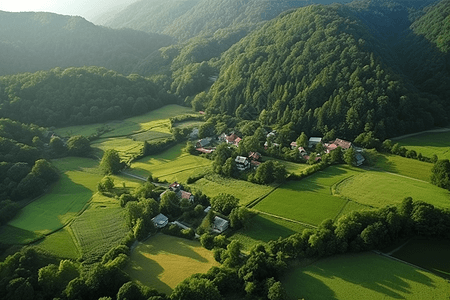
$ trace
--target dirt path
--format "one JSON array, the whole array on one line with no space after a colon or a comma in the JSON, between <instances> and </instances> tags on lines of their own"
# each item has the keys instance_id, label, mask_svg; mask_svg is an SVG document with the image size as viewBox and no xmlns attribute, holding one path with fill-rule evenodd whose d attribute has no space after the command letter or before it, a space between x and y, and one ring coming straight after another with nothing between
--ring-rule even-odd
<instances>
[{"instance_id":1,"label":"dirt path","mask_svg":"<svg viewBox=\"0 0 450 300\"><path fill-rule=\"evenodd\" d=\"M399 140L410 137L427 133L436 133L449 132L450 130L450 128L437 128L439 129L435 129L423 131L415 133L409 134L404 135L392 138L391 139L392 141Z\"/></svg>"},{"instance_id":2,"label":"dirt path","mask_svg":"<svg viewBox=\"0 0 450 300\"><path fill-rule=\"evenodd\" d=\"M279 219L294 223L295 223L308 227L313 228L317 228L317 226L310 224L302 222L296 220L290 219L276 215L272 214L257 210L255 210L258 214L262 214L266 215Z\"/></svg>"}]
</instances>

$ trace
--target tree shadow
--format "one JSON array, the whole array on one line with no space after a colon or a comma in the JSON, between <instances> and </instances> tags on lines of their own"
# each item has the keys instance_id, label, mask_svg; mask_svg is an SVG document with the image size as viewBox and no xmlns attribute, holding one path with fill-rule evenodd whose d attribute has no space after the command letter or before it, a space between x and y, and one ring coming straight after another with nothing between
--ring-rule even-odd
<instances>
[{"instance_id":1,"label":"tree shadow","mask_svg":"<svg viewBox=\"0 0 450 300\"><path fill-rule=\"evenodd\" d=\"M395 173L398 173L399 171L394 163L388 159L389 154L385 155L378 155L376 159L375 168L371 168L371 170L376 171L383 171Z\"/></svg>"}]
</instances>

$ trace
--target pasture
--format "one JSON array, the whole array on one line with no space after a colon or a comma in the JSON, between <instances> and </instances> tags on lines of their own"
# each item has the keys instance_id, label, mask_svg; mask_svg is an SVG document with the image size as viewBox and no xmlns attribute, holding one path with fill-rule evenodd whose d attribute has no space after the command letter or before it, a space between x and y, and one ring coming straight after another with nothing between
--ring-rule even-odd
<instances>
[{"instance_id":1,"label":"pasture","mask_svg":"<svg viewBox=\"0 0 450 300\"><path fill-rule=\"evenodd\" d=\"M335 219L346 204L347 200L341 197L333 196L332 193L333 186L343 180L364 171L359 169L346 166L332 166L324 170L318 172L299 181L290 181L285 183L271 193L254 207L254 209L269 213L290 219L300 221L314 225L318 225L324 220L329 218Z\"/></svg>"},{"instance_id":2,"label":"pasture","mask_svg":"<svg viewBox=\"0 0 450 300\"><path fill-rule=\"evenodd\" d=\"M11 226L41 234L45 234L58 229L71 220L79 213L90 199L97 187L97 183L101 180L102 176L98 173L97 168L98 162L91 159L68 157L52 161L61 173L59 180L51 186L49 191L22 209L15 218L8 223Z\"/></svg>"},{"instance_id":3,"label":"pasture","mask_svg":"<svg viewBox=\"0 0 450 300\"><path fill-rule=\"evenodd\" d=\"M418 153L422 153L423 156L432 157L435 153L439 159L450 159L450 132L442 132L440 133L425 133L415 136L409 137L394 141L393 142L405 147L409 150L414 150Z\"/></svg>"},{"instance_id":4,"label":"pasture","mask_svg":"<svg viewBox=\"0 0 450 300\"><path fill-rule=\"evenodd\" d=\"M12 245L27 244L37 240L37 239L42 238L42 235L36 233L31 231L26 230L9 225L0 226L0 240L3 244Z\"/></svg>"},{"instance_id":5,"label":"pasture","mask_svg":"<svg viewBox=\"0 0 450 300\"><path fill-rule=\"evenodd\" d=\"M160 154L145 157L132 163L131 168L127 172L143 177L147 177L150 175L157 177L161 180L166 180L170 182L176 181L181 182L185 182L189 176L196 175L204 169L210 167L212 162L208 159L197 156L191 155L182 151L184 144L177 144L177 145L167 150Z\"/></svg>"},{"instance_id":6,"label":"pasture","mask_svg":"<svg viewBox=\"0 0 450 300\"><path fill-rule=\"evenodd\" d=\"M429 183L389 173L369 171L363 173L359 173L337 185L336 192L344 197L349 198L361 204L379 208L387 205L400 203L405 197L411 197L415 200L420 200L434 205L440 207L450 207L450 192L444 189L435 186Z\"/></svg>"},{"instance_id":7,"label":"pasture","mask_svg":"<svg viewBox=\"0 0 450 300\"><path fill-rule=\"evenodd\" d=\"M221 175L211 173L202 178L194 183L189 185L193 190L199 190L210 197L216 196L220 193L230 194L241 200L239 201L240 205L244 206L252 201L265 195L271 192L274 188L273 186L261 185L255 184L247 181L224 177L220 176Z\"/></svg>"},{"instance_id":8,"label":"pasture","mask_svg":"<svg viewBox=\"0 0 450 300\"><path fill-rule=\"evenodd\" d=\"M74 242L73 237L69 229L66 227L62 229L47 236L41 241L40 241L33 246L52 254L53 255L61 258L72 259L74 260L80 257L79 250L77 246Z\"/></svg>"},{"instance_id":9,"label":"pasture","mask_svg":"<svg viewBox=\"0 0 450 300\"><path fill-rule=\"evenodd\" d=\"M357 254L338 255L322 259L306 267L294 267L284 275L281 281L291 299L303 299L316 300L320 299L337 300L358 299L362 300L383 299L406 299L411 300L448 299L450 295L450 284L441 277L377 254L368 252Z\"/></svg>"},{"instance_id":10,"label":"pasture","mask_svg":"<svg viewBox=\"0 0 450 300\"><path fill-rule=\"evenodd\" d=\"M450 279L450 261L448 258L448 253L450 253L450 241L441 239L421 238L417 237L410 240L399 249L392 254L392 256L424 268L443 277Z\"/></svg>"},{"instance_id":11,"label":"pasture","mask_svg":"<svg viewBox=\"0 0 450 300\"><path fill-rule=\"evenodd\" d=\"M114 149L118 151L119 155L123 161L127 161L133 157L139 155L143 147L144 143L142 142L135 141L129 138L124 137L120 138L109 138L97 140L91 143L92 148L94 148L95 154L100 160L105 151L109 149Z\"/></svg>"},{"instance_id":12,"label":"pasture","mask_svg":"<svg viewBox=\"0 0 450 300\"><path fill-rule=\"evenodd\" d=\"M76 243L80 250L83 260L92 261L102 257L109 249L118 245L129 231L124 221L124 209L121 208L117 200L103 196L99 194L95 194L88 209L87 209L71 223L70 228L72 230Z\"/></svg>"},{"instance_id":13,"label":"pasture","mask_svg":"<svg viewBox=\"0 0 450 300\"><path fill-rule=\"evenodd\" d=\"M182 114L193 113L192 109L190 108L177 105L168 105L139 116L137 116L122 120L96 124L73 126L56 129L54 132L61 136L69 136L78 135L89 136L96 133L98 128L107 128L110 130L100 136L104 138L126 136L151 130L157 132L170 133L170 123L169 118Z\"/></svg>"},{"instance_id":14,"label":"pasture","mask_svg":"<svg viewBox=\"0 0 450 300\"><path fill-rule=\"evenodd\" d=\"M205 273L213 266L220 265L214 260L212 252L202 247L199 242L161 234L158 234L149 238L144 242L139 244L132 252L130 256L130 262L124 271L130 275L133 280L149 287L156 288L158 291L170 294L177 285L186 278L196 273Z\"/></svg>"},{"instance_id":15,"label":"pasture","mask_svg":"<svg viewBox=\"0 0 450 300\"><path fill-rule=\"evenodd\" d=\"M278 239L280 237L287 237L295 233L301 232L308 227L297 223L287 221L266 215L262 214L258 214L251 219L248 228L239 230L228 239L233 240L237 240L242 243L244 247L244 251L248 252L252 247L260 243L265 244L270 241Z\"/></svg>"},{"instance_id":16,"label":"pasture","mask_svg":"<svg viewBox=\"0 0 450 300\"><path fill-rule=\"evenodd\" d=\"M379 154L376 159L375 167L381 169L385 171L390 172L409 177L425 181L430 182L431 173L431 169L433 164L412 159L406 158L397 155L393 155Z\"/></svg>"}]
</instances>

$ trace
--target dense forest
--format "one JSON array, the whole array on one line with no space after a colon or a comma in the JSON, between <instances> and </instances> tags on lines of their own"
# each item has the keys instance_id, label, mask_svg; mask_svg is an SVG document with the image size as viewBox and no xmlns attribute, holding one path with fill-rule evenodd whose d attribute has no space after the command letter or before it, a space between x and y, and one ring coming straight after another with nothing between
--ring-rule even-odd
<instances>
[{"instance_id":1,"label":"dense forest","mask_svg":"<svg viewBox=\"0 0 450 300\"><path fill-rule=\"evenodd\" d=\"M154 33L146 33L129 29L114 30L106 27L97 26L80 17L65 16L49 13L12 13L0 11L0 75L13 74L21 72L31 72L58 67L102 66L124 74L130 74L138 63L152 53L162 47L170 45L174 40L170 37Z\"/></svg>"},{"instance_id":2,"label":"dense forest","mask_svg":"<svg viewBox=\"0 0 450 300\"><path fill-rule=\"evenodd\" d=\"M126 77L116 72L99 67L85 67L81 68L69 68L65 69L57 68L47 71L0 77L0 117L6 117L26 123L32 123L42 126L60 126L92 123L123 118L127 116L138 115L146 112L177 101L175 97L167 93L152 81L135 74L130 75Z\"/></svg>"}]
</instances>

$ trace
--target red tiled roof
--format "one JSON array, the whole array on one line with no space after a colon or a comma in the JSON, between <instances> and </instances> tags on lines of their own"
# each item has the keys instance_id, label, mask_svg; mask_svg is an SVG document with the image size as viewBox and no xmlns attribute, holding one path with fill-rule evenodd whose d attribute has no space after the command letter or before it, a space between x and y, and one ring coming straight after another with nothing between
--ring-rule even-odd
<instances>
[{"instance_id":1,"label":"red tiled roof","mask_svg":"<svg viewBox=\"0 0 450 300\"><path fill-rule=\"evenodd\" d=\"M338 146L345 150L350 148L352 143L347 141L343 140L337 138L332 144L336 145L337 148Z\"/></svg>"},{"instance_id":2,"label":"red tiled roof","mask_svg":"<svg viewBox=\"0 0 450 300\"><path fill-rule=\"evenodd\" d=\"M298 142L294 141L290 143L290 146L293 147L297 147L297 143Z\"/></svg>"},{"instance_id":3,"label":"red tiled roof","mask_svg":"<svg viewBox=\"0 0 450 300\"><path fill-rule=\"evenodd\" d=\"M183 190L181 192L181 198L184 199L189 199L192 194Z\"/></svg>"},{"instance_id":4,"label":"red tiled roof","mask_svg":"<svg viewBox=\"0 0 450 300\"><path fill-rule=\"evenodd\" d=\"M230 143L236 142L235 141L238 137L237 135L233 133L234 134L228 135L230 136L226 136L226 140Z\"/></svg>"}]
</instances>

